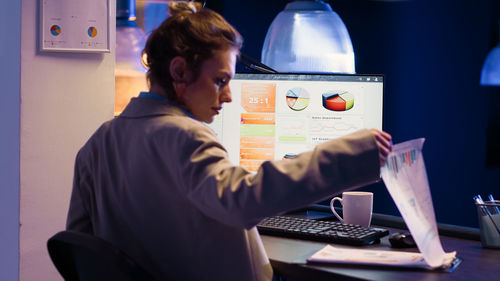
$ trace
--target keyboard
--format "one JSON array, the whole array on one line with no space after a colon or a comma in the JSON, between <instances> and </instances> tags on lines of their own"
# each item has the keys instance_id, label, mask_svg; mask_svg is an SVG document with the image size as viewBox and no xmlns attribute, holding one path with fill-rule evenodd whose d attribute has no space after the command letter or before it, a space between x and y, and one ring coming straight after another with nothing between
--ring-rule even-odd
<instances>
[{"instance_id":1,"label":"keyboard","mask_svg":"<svg viewBox=\"0 0 500 281\"><path fill-rule=\"evenodd\" d=\"M268 235L319 241L338 244L342 244L359 246L380 243L380 238L390 234L387 229L372 227L365 227L357 225L347 224L343 224L339 222L314 220L288 216L275 216L267 218L260 222L257 226L259 233Z\"/></svg>"}]
</instances>

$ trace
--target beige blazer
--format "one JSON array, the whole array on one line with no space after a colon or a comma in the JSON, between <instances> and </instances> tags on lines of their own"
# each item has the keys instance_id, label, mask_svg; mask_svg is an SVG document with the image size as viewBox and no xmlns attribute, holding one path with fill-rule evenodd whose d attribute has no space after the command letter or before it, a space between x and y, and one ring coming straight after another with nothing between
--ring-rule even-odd
<instances>
[{"instance_id":1,"label":"beige blazer","mask_svg":"<svg viewBox=\"0 0 500 281\"><path fill-rule=\"evenodd\" d=\"M379 161L376 143L370 132L365 130L318 145L313 151L304 153L293 159L265 162L257 173L252 173L229 162L226 150L208 127L186 115L182 110L166 101L149 98L134 98L120 116L103 124L80 150L76 158L73 188L67 222L67 229L90 233L108 240L138 261L143 267L167 280L271 280L272 271L255 226L261 219L326 199L342 191L371 183L379 179Z\"/></svg>"}]
</instances>

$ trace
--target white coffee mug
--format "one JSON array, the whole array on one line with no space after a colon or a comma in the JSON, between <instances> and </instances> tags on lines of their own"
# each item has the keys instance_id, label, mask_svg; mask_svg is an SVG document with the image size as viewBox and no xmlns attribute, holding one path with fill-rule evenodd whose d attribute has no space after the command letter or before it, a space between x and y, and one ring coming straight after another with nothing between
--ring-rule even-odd
<instances>
[{"instance_id":1,"label":"white coffee mug","mask_svg":"<svg viewBox=\"0 0 500 281\"><path fill-rule=\"evenodd\" d=\"M373 193L369 192L342 192L342 198L336 197L333 198L330 203L330 207L333 213L342 223L347 224L354 224L369 227L371 222L373 201ZM335 211L334 204L336 200L340 201L342 208L343 218Z\"/></svg>"}]
</instances>

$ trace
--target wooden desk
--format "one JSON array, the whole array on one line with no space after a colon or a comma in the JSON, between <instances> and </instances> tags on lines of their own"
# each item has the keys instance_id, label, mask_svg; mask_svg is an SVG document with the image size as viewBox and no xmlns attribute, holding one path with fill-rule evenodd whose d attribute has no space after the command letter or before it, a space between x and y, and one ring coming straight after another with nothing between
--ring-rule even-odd
<instances>
[{"instance_id":1,"label":"wooden desk","mask_svg":"<svg viewBox=\"0 0 500 281\"><path fill-rule=\"evenodd\" d=\"M441 241L445 252L457 251L457 256L463 259L462 263L452 272L437 272L414 269L407 269L383 267L374 267L354 265L321 265L305 264L305 259L326 245L326 243L301 240L262 235L264 246L275 272L281 276L295 281L310 280L318 281L323 280L378 280L382 281L397 280L423 280L427 281L436 280L465 280L469 281L490 280L500 280L500 250L482 248L480 242L471 240L441 236ZM373 249L391 249L386 236L380 244L362 247ZM403 251L418 251L415 249L406 249ZM393 232L397 230L388 228ZM345 247L340 245L334 245L340 247Z\"/></svg>"}]
</instances>

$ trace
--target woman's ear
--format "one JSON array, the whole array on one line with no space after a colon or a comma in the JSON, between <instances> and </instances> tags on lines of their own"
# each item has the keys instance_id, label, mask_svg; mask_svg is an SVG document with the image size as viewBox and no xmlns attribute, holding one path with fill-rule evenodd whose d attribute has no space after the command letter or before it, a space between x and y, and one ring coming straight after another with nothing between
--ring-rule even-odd
<instances>
[{"instance_id":1,"label":"woman's ear","mask_svg":"<svg viewBox=\"0 0 500 281\"><path fill-rule=\"evenodd\" d=\"M186 78L187 72L187 65L186 61L183 57L177 56L171 60L169 69L171 77L172 77L174 82L185 82L187 77Z\"/></svg>"},{"instance_id":2,"label":"woman's ear","mask_svg":"<svg viewBox=\"0 0 500 281\"><path fill-rule=\"evenodd\" d=\"M184 94L185 89L187 85L188 77L188 70L186 60L179 56L175 56L172 60L170 64L170 74L173 79L173 85L176 96L178 101L182 101L182 98Z\"/></svg>"}]
</instances>

